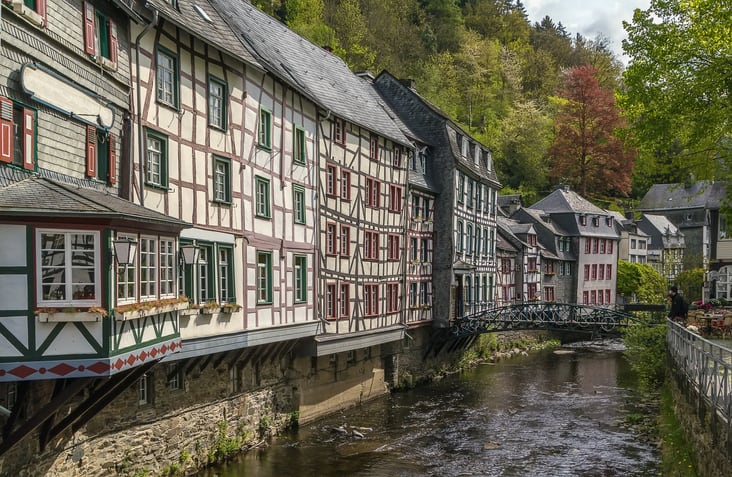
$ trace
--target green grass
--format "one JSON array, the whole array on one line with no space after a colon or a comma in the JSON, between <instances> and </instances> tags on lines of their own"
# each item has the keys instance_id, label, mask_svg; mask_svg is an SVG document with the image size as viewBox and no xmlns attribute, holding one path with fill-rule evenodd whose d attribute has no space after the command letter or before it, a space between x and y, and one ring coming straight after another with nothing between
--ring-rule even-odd
<instances>
[{"instance_id":1,"label":"green grass","mask_svg":"<svg viewBox=\"0 0 732 477\"><path fill-rule=\"evenodd\" d=\"M667 477L698 477L693 454L685 437L684 430L674 412L672 395L668 386L663 386L660 398L660 413L658 421L658 431L661 441L661 456L662 476Z\"/></svg>"}]
</instances>

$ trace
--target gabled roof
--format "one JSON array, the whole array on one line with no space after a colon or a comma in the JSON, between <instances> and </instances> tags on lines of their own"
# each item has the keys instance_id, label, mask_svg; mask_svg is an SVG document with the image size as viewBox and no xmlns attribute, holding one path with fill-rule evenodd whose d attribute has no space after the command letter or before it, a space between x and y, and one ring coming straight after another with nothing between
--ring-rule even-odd
<instances>
[{"instance_id":1,"label":"gabled roof","mask_svg":"<svg viewBox=\"0 0 732 477\"><path fill-rule=\"evenodd\" d=\"M596 206L572 190L562 188L558 188L544 198L529 207L530 209L543 211L549 213L574 213L583 214L581 213L607 215L606 211Z\"/></svg>"},{"instance_id":2,"label":"gabled roof","mask_svg":"<svg viewBox=\"0 0 732 477\"><path fill-rule=\"evenodd\" d=\"M262 69L262 65L256 59L233 34L228 25L215 9L205 0L177 0L177 9L170 2L163 0L146 0L146 4L159 12L161 17L205 42L222 50L244 62Z\"/></svg>"},{"instance_id":3,"label":"gabled roof","mask_svg":"<svg viewBox=\"0 0 732 477\"><path fill-rule=\"evenodd\" d=\"M663 234L667 233L674 235L679 233L678 227L673 224L667 217L660 215L644 214L640 222L646 221L652 228L659 232Z\"/></svg>"},{"instance_id":4,"label":"gabled roof","mask_svg":"<svg viewBox=\"0 0 732 477\"><path fill-rule=\"evenodd\" d=\"M725 183L720 181L699 181L688 184L679 183L671 184L654 184L645 195L638 206L638 210L649 211L660 211L676 209L719 209L726 195Z\"/></svg>"},{"instance_id":5,"label":"gabled roof","mask_svg":"<svg viewBox=\"0 0 732 477\"><path fill-rule=\"evenodd\" d=\"M315 45L283 24L244 0L209 0L228 22L235 35L253 52L265 68L323 108L337 116L398 143L409 146L409 141L384 108L387 107L370 82L355 75L341 59L319 46Z\"/></svg>"},{"instance_id":6,"label":"gabled roof","mask_svg":"<svg viewBox=\"0 0 732 477\"><path fill-rule=\"evenodd\" d=\"M12 170L6 167L0 167L0 215L7 216L36 217L66 217L76 219L88 219L121 220L150 223L181 229L189 224L161 213L143 207L99 189L90 181L74 180L70 178L68 182L60 180L62 176L48 172L47 177Z\"/></svg>"}]
</instances>

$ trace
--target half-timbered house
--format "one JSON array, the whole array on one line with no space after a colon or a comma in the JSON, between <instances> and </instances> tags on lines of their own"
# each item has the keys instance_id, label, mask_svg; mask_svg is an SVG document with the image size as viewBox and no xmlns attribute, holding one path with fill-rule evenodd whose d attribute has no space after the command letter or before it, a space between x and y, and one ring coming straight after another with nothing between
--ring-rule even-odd
<instances>
[{"instance_id":1,"label":"half-timbered house","mask_svg":"<svg viewBox=\"0 0 732 477\"><path fill-rule=\"evenodd\" d=\"M495 255L497 192L500 187L493 166L491 152L462 129L441 111L418 94L408 81L401 81L387 72L382 72L375 80L376 87L403 122L429 144L430 176L439 195L434 212L434 240L436 245L432 259L433 289L433 321L437 327L446 327L450 319L487 307L494 294L496 262Z\"/></svg>"},{"instance_id":2,"label":"half-timbered house","mask_svg":"<svg viewBox=\"0 0 732 477\"><path fill-rule=\"evenodd\" d=\"M179 234L186 222L128 201L132 139L129 118L130 29L130 10L122 2L50 0L2 2L2 44L0 48L0 246L0 418L3 428L0 456L42 424L38 445L27 444L42 451L50 441L68 429L77 429L108 402L110 396L134 383L161 359L178 351L181 344L177 311L186 305L178 296L175 275ZM116 311L122 289L131 302L148 301L149 310L128 315ZM13 473L19 461L8 457L2 470Z\"/></svg>"}]
</instances>

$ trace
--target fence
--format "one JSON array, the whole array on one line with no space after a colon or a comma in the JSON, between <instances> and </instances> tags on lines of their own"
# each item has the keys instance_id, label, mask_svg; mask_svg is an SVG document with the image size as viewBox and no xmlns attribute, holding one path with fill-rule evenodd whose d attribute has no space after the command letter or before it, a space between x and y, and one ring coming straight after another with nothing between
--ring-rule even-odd
<instances>
[{"instance_id":1,"label":"fence","mask_svg":"<svg viewBox=\"0 0 732 477\"><path fill-rule=\"evenodd\" d=\"M683 379L685 386L696 394L698 398L704 401L730 426L732 413L732 350L719 345L689 331L684 327L669 320L667 336L668 352L678 379Z\"/></svg>"}]
</instances>

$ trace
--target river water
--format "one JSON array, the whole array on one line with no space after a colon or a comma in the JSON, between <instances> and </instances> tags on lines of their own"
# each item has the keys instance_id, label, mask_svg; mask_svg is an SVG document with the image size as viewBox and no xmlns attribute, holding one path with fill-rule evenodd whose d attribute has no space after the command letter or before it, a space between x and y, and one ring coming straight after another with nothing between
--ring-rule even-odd
<instances>
[{"instance_id":1,"label":"river water","mask_svg":"<svg viewBox=\"0 0 732 477\"><path fill-rule=\"evenodd\" d=\"M202 477L362 476L377 477L411 476L503 476L507 477L572 476L602 477L659 475L659 453L654 443L641 439L622 423L625 416L635 412L634 377L624 359L618 342L578 343L556 351L544 351L485 365L406 392L395 393L303 426L298 431L277 438L267 448L248 451L225 467L209 469ZM362 427L363 439L347 435L333 429Z\"/></svg>"}]
</instances>

